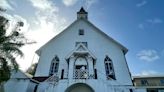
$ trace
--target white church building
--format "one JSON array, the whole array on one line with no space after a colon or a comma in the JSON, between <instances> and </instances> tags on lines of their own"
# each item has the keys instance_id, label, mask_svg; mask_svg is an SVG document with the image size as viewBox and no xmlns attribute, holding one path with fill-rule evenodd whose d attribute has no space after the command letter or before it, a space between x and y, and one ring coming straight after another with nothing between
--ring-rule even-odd
<instances>
[{"instance_id":1,"label":"white church building","mask_svg":"<svg viewBox=\"0 0 164 92\"><path fill-rule=\"evenodd\" d=\"M73 23L60 33L40 48L36 52L39 57L38 65L34 76L31 77L24 73L20 71L12 75L10 80L4 85L5 92L147 92L143 89L135 89L132 82L130 71L129 71L125 56L128 50L122 45L110 37L91 23L88 19L88 14L82 7L77 13L77 19Z\"/></svg>"}]
</instances>

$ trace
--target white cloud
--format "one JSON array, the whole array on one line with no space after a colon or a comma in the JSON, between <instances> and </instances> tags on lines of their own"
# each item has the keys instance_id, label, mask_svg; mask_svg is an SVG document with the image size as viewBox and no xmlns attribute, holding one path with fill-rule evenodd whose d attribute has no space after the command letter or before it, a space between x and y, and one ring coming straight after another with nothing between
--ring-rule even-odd
<instances>
[{"instance_id":1,"label":"white cloud","mask_svg":"<svg viewBox=\"0 0 164 92\"><path fill-rule=\"evenodd\" d=\"M50 29L57 33L61 31L61 30L65 28L67 20L66 22L65 18L61 17L58 15L59 9L59 8L55 6L55 5L52 1L46 0L31 0L32 5L38 9L38 11L36 11L36 20L32 21L38 24L38 28L40 28L41 25L43 27L45 24L45 26L49 25L53 27L53 29ZM43 24L44 22L44 25Z\"/></svg>"},{"instance_id":2,"label":"white cloud","mask_svg":"<svg viewBox=\"0 0 164 92\"><path fill-rule=\"evenodd\" d=\"M99 0L85 0L85 4L87 9L89 9L92 5L98 1Z\"/></svg>"},{"instance_id":3,"label":"white cloud","mask_svg":"<svg viewBox=\"0 0 164 92\"><path fill-rule=\"evenodd\" d=\"M63 4L67 6L71 6L75 4L77 4L75 3L79 0L62 0Z\"/></svg>"},{"instance_id":4,"label":"white cloud","mask_svg":"<svg viewBox=\"0 0 164 92\"><path fill-rule=\"evenodd\" d=\"M33 6L39 9L44 11L47 10L55 10L56 12L57 9L58 8L54 6L53 2L52 2L48 0L30 0Z\"/></svg>"},{"instance_id":5,"label":"white cloud","mask_svg":"<svg viewBox=\"0 0 164 92\"><path fill-rule=\"evenodd\" d=\"M37 35L38 37L36 37L34 38L38 41L41 41L43 43L42 41L45 39L46 39L46 41L50 39L52 34L53 36L58 33L62 31L65 27L67 22L65 19L66 18L63 18L58 15L59 9L59 8L55 6L55 5L52 1L48 0L30 0L33 6L37 8L39 10L37 11L36 12L36 19L32 21L38 26L34 26L32 27L35 32L32 32L31 35L34 33L35 34L39 34ZM44 39L41 40L41 38L45 38ZM40 37L38 36L42 36L44 37ZM46 35L47 33L47 37Z\"/></svg>"},{"instance_id":6,"label":"white cloud","mask_svg":"<svg viewBox=\"0 0 164 92\"><path fill-rule=\"evenodd\" d=\"M6 13L2 13L4 14L0 14L3 16L9 20L10 20L9 23L8 29L7 30L7 34L8 34L12 31L13 31L18 21L19 22L20 21L24 23L24 26L20 28L22 30L18 32L26 32L27 31L29 27L29 23L27 23L27 20L21 16L19 15L15 15L17 14L13 15Z\"/></svg>"},{"instance_id":7,"label":"white cloud","mask_svg":"<svg viewBox=\"0 0 164 92\"><path fill-rule=\"evenodd\" d=\"M163 23L163 20L159 18L151 18L153 19L148 19L144 21L144 22L139 24L138 27L141 29L145 29L145 27L148 27L149 25L149 27L156 24L160 24Z\"/></svg>"},{"instance_id":8,"label":"white cloud","mask_svg":"<svg viewBox=\"0 0 164 92\"><path fill-rule=\"evenodd\" d=\"M55 36L56 33L54 31L55 27L54 29L54 24L51 22L47 22L43 19L40 18L39 25L35 27L34 26L32 31L30 28L30 32L29 30L26 34L27 37L36 41L37 43L37 45L38 43L40 47L42 45L49 40L54 36Z\"/></svg>"},{"instance_id":9,"label":"white cloud","mask_svg":"<svg viewBox=\"0 0 164 92\"><path fill-rule=\"evenodd\" d=\"M33 61L33 56L35 55L35 51L41 46L43 45L57 34L63 30L66 26L67 25L67 21L63 18L58 15L58 7L55 6L54 3L48 0L30 0L33 7L37 9L38 10L34 11L35 15L33 18L32 23L35 23L33 24L28 24L27 21L23 20L23 18L19 16L14 16L18 19L20 19L27 24L29 26L23 29L27 29L27 28L29 29L25 31L25 35L28 39L33 40L37 42L36 44L28 45L25 46L20 49L24 52L25 56L24 58L18 58L18 63L20 64L20 68L23 70L25 70L31 65L32 61L33 63L39 61L37 60Z\"/></svg>"},{"instance_id":10,"label":"white cloud","mask_svg":"<svg viewBox=\"0 0 164 92\"><path fill-rule=\"evenodd\" d=\"M24 57L23 58L17 58L17 62L19 64L21 70L26 70L32 63L35 63L32 61L35 54L35 50L39 47L36 44L33 44L33 45L26 45L21 48L22 52L24 53ZM36 62L36 61L35 61Z\"/></svg>"},{"instance_id":11,"label":"white cloud","mask_svg":"<svg viewBox=\"0 0 164 92\"><path fill-rule=\"evenodd\" d=\"M83 6L87 8L85 9L89 9L92 5L98 1L99 0L82 0L84 1L76 0L62 0L63 4L66 6L72 6L76 4L76 3L80 1L80 2L85 5Z\"/></svg>"},{"instance_id":12,"label":"white cloud","mask_svg":"<svg viewBox=\"0 0 164 92\"><path fill-rule=\"evenodd\" d=\"M29 39L37 42L37 43L30 45L26 45L20 49L23 51L23 52L25 56L23 57L25 58L18 58L18 62L20 66L20 67L22 70L26 70L32 63L38 62L38 60L34 60L33 62L34 55L36 58L35 52L38 48L44 44L54 36L55 36L55 33L51 30L53 30L53 28L52 24L47 24L43 21L43 22L44 23L40 24L45 26L40 26L40 28L36 28L35 31L33 31L31 30L26 33L25 36Z\"/></svg>"},{"instance_id":13,"label":"white cloud","mask_svg":"<svg viewBox=\"0 0 164 92\"><path fill-rule=\"evenodd\" d=\"M60 22L59 21L57 25L53 25L55 24L52 22L48 22L43 18L45 17L39 17L40 20L35 22L39 22L39 25L35 27L32 26L30 26L34 28L33 29L29 29L28 33L27 31L25 35L28 39L38 42L36 43L31 45L27 45L22 48L21 50L24 52L25 56L24 58L19 58L18 61L19 61L18 63L20 64L20 68L23 70L25 70L33 63L38 62L38 60L34 60L33 62L33 56L35 55L35 51L40 47L50 40L51 39L65 27L66 26L63 26L61 22L63 22L64 21L64 24L65 22L65 20L63 20Z\"/></svg>"},{"instance_id":14,"label":"white cloud","mask_svg":"<svg viewBox=\"0 0 164 92\"><path fill-rule=\"evenodd\" d=\"M14 10L12 6L10 5L8 0L0 0L0 7L11 10Z\"/></svg>"},{"instance_id":15,"label":"white cloud","mask_svg":"<svg viewBox=\"0 0 164 92\"><path fill-rule=\"evenodd\" d=\"M33 45L27 45L21 48L22 52L24 53L24 57L23 58L19 58L18 56L17 61L20 66L20 69L24 70L28 68L29 67L31 63L29 62L32 60L33 54L36 49L37 46L35 44ZM21 31L20 32L24 33L28 31L29 31L29 26L30 26L26 19L19 15L8 15L8 19L10 19L10 25L8 33L9 32L14 28L14 27L17 21L21 21L25 24L23 25L25 26L21 27ZM31 38L29 37L28 37L26 38ZM26 33L25 36L27 35Z\"/></svg>"},{"instance_id":16,"label":"white cloud","mask_svg":"<svg viewBox=\"0 0 164 92\"><path fill-rule=\"evenodd\" d=\"M158 56L157 51L153 50L143 50L141 51L140 51L137 55L140 60L148 61L149 62L154 61L158 59L159 59L159 54Z\"/></svg>"},{"instance_id":17,"label":"white cloud","mask_svg":"<svg viewBox=\"0 0 164 92\"><path fill-rule=\"evenodd\" d=\"M24 57L23 58L17 57L19 58L16 58L19 65L20 65L20 69L24 70L28 68L30 66L31 62L29 61L32 61L32 58L34 54L34 52L38 46L34 44L35 45L27 45L21 48L22 52L24 53ZM8 34L13 30L14 27L15 29L15 26L18 21L21 21L25 24L23 25L25 26L21 27L21 31L19 32L27 32L29 29L29 24L26 19L19 15L10 15L6 13L2 15L4 16L8 19L10 20L9 23L9 27L7 31L7 35ZM26 38L31 38L31 35L30 37L26 36L28 37ZM24 34L26 35L28 34ZM36 37L36 34L35 35Z\"/></svg>"},{"instance_id":18,"label":"white cloud","mask_svg":"<svg viewBox=\"0 0 164 92\"><path fill-rule=\"evenodd\" d=\"M155 75L159 75L161 74L157 72L152 70L145 70L140 73L135 75L136 76L150 76Z\"/></svg>"},{"instance_id":19,"label":"white cloud","mask_svg":"<svg viewBox=\"0 0 164 92\"><path fill-rule=\"evenodd\" d=\"M13 16L16 21L20 21L24 23L23 27L21 27L21 32L27 32L29 30L29 26L30 26L26 19L19 15L15 15Z\"/></svg>"},{"instance_id":20,"label":"white cloud","mask_svg":"<svg viewBox=\"0 0 164 92\"><path fill-rule=\"evenodd\" d=\"M17 3L13 0L8 0L11 6L13 7L17 7Z\"/></svg>"},{"instance_id":21,"label":"white cloud","mask_svg":"<svg viewBox=\"0 0 164 92\"><path fill-rule=\"evenodd\" d=\"M37 9L36 10L32 12L34 12L35 16L32 17L32 23L31 20L27 20L27 19L19 15L3 14L5 17L9 19L11 23L10 29L11 31L14 25L18 21L23 21L24 23L24 27L21 28L21 32L23 32L28 39L33 40L37 42L36 44L28 45L26 45L20 49L22 50L24 54L24 58L17 58L17 60L20 66L20 69L25 70L30 66L33 61L32 62L34 54L35 56L35 51L41 46L44 44L53 37L64 29L68 24L66 19L60 16L59 17L58 11L59 13L59 8L56 6L55 5L52 1L48 0L28 0L30 1L32 6ZM38 62L36 61L35 61L33 62ZM30 17L29 19L31 19ZM1 0L0 1L1 3ZM30 8L30 5L29 6Z\"/></svg>"},{"instance_id":22,"label":"white cloud","mask_svg":"<svg viewBox=\"0 0 164 92\"><path fill-rule=\"evenodd\" d=\"M162 20L158 18L153 18L155 19L149 19L146 21L152 24L158 24L164 22Z\"/></svg>"},{"instance_id":23,"label":"white cloud","mask_svg":"<svg viewBox=\"0 0 164 92\"><path fill-rule=\"evenodd\" d=\"M147 1L143 0L143 1L135 5L138 7L141 7L147 4Z\"/></svg>"},{"instance_id":24,"label":"white cloud","mask_svg":"<svg viewBox=\"0 0 164 92\"><path fill-rule=\"evenodd\" d=\"M29 30L25 32L25 36L30 40L38 42L37 43L30 45L26 45L20 49L22 50L24 54L24 58L18 58L17 60L20 66L20 69L25 70L33 63L35 62L39 62L35 60L34 62L33 60L35 53L35 52L38 48L44 44L53 37L55 36L55 32L53 31L54 27L52 23L50 22L51 23L46 23L46 21L41 19L39 22L40 22L40 25L34 28L33 29L33 31L31 28L27 29ZM31 26L30 27L34 27L32 26Z\"/></svg>"}]
</instances>

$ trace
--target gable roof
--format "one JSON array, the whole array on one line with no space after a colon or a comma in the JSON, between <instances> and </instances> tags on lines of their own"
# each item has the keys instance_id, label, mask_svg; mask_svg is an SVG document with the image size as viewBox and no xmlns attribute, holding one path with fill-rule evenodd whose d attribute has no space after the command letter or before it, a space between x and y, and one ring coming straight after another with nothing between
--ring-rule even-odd
<instances>
[{"instance_id":1,"label":"gable roof","mask_svg":"<svg viewBox=\"0 0 164 92\"><path fill-rule=\"evenodd\" d=\"M36 83L39 83L39 81L35 80L31 77L34 77L28 73L23 72L22 70L18 69L17 71L13 70L12 72L11 70L11 75L10 79L27 79L32 81Z\"/></svg>"},{"instance_id":2,"label":"gable roof","mask_svg":"<svg viewBox=\"0 0 164 92\"><path fill-rule=\"evenodd\" d=\"M75 49L71 51L71 53L66 56L66 59L70 58L74 53L75 53L87 54L85 53L89 54L93 59L97 59L96 58L91 52L92 51L88 51L90 50L86 47L85 46L84 44L80 43L75 47Z\"/></svg>"},{"instance_id":3,"label":"gable roof","mask_svg":"<svg viewBox=\"0 0 164 92\"><path fill-rule=\"evenodd\" d=\"M11 78L30 78L28 79L32 78L32 75L31 75L27 73L25 73L19 69L16 71L15 70L11 72L12 76L11 74Z\"/></svg>"},{"instance_id":4,"label":"gable roof","mask_svg":"<svg viewBox=\"0 0 164 92\"><path fill-rule=\"evenodd\" d=\"M86 22L86 23L96 29L95 31L96 31L103 35L103 36L108 37L106 38L113 42L117 45L122 49L124 54L126 54L128 51L128 49L112 38L106 34L102 31L89 21L86 19L80 18L82 19L78 19L76 20L65 29L60 33L54 37L49 41L38 49L36 52L40 57L40 55L41 51L44 46L48 44L52 41L56 39L57 38L62 34L68 29L77 23L77 22L82 21ZM98 30L99 31L97 31L97 30Z\"/></svg>"}]
</instances>

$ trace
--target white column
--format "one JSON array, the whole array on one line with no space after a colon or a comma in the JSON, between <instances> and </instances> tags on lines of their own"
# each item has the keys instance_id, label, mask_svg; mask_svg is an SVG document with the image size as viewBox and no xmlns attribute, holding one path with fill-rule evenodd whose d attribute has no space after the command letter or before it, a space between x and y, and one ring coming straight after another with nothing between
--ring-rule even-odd
<instances>
[{"instance_id":1,"label":"white column","mask_svg":"<svg viewBox=\"0 0 164 92\"><path fill-rule=\"evenodd\" d=\"M69 62L69 68L68 77L69 79L73 79L73 74L74 66L75 58L71 56Z\"/></svg>"},{"instance_id":2,"label":"white column","mask_svg":"<svg viewBox=\"0 0 164 92\"><path fill-rule=\"evenodd\" d=\"M93 75L94 74L93 65L93 58L89 56L87 59L89 59L86 61L88 61L89 73L89 75Z\"/></svg>"}]
</instances>

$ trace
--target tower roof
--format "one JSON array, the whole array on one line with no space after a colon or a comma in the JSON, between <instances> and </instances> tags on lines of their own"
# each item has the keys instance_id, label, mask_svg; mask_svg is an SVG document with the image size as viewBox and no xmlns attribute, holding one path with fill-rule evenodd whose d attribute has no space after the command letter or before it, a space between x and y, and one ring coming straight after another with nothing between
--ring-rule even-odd
<instances>
[{"instance_id":1,"label":"tower roof","mask_svg":"<svg viewBox=\"0 0 164 92\"><path fill-rule=\"evenodd\" d=\"M81 7L81 8L77 13L77 19L82 19L80 18L87 19L88 17L88 12L85 11L83 7Z\"/></svg>"},{"instance_id":2,"label":"tower roof","mask_svg":"<svg viewBox=\"0 0 164 92\"><path fill-rule=\"evenodd\" d=\"M82 9L78 10L80 11L76 13L80 14L87 14L87 13L83 7L80 8Z\"/></svg>"}]
</instances>

